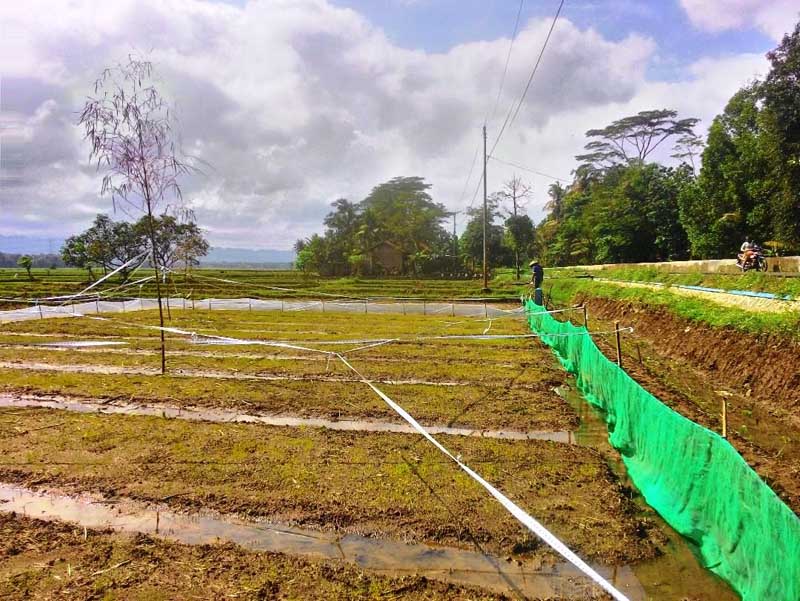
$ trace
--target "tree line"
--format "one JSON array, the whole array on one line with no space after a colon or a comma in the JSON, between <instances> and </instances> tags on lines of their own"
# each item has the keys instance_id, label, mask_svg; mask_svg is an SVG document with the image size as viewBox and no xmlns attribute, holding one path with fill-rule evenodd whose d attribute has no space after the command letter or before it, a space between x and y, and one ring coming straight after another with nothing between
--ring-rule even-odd
<instances>
[{"instance_id":1,"label":"tree line","mask_svg":"<svg viewBox=\"0 0 800 601\"><path fill-rule=\"evenodd\" d=\"M646 110L585 133L588 140L571 182L550 185L545 217L535 226L522 209L532 194L529 186L515 177L489 198L487 236L489 266L520 266L533 256L550 265L679 260L693 258L723 258L733 255L746 237L782 254L800 252L800 24L767 56L772 67L763 81L754 81L735 94L712 123L705 140L694 132L699 120L668 109ZM401 274L471 275L483 267L483 206L472 206L466 210L467 224L460 238L446 228L453 214L430 197L430 186L420 177L400 177L376 186L364 200L354 203L346 199L337 200L325 220L326 232L296 242L298 268L327 275ZM387 253L395 252L402 261L385 261ZM673 166L662 164L669 155Z\"/></svg>"},{"instance_id":2,"label":"tree line","mask_svg":"<svg viewBox=\"0 0 800 601\"><path fill-rule=\"evenodd\" d=\"M332 211L324 218L325 232L297 241L294 248L297 254L296 265L298 269L323 275L436 275L454 277L468 277L482 265L483 217L482 208L475 207L466 211L469 219L461 238L448 231L447 225L454 215L443 205L434 201L429 192L431 186L421 176L398 177L376 186L364 200L355 203L343 197L332 203ZM491 265L502 265L522 261L530 254L533 240L534 226L530 218L519 211L529 196L530 188L516 177L489 200L489 219L487 235ZM504 225L495 224L496 219L504 217Z\"/></svg>"},{"instance_id":3,"label":"tree line","mask_svg":"<svg viewBox=\"0 0 800 601\"><path fill-rule=\"evenodd\" d=\"M763 81L754 81L736 93L712 123L704 141L694 133L696 118L678 119L677 112L665 109L646 111L619 120L602 129L588 130L586 152L575 158L581 163L570 186L551 185L546 217L537 225L535 250L549 264L564 265L728 257L735 253L746 237L782 254L800 252L800 49L800 23L767 56L772 67ZM648 160L656 149L666 145L672 146L672 157L681 161L678 167L670 167Z\"/></svg>"}]
</instances>

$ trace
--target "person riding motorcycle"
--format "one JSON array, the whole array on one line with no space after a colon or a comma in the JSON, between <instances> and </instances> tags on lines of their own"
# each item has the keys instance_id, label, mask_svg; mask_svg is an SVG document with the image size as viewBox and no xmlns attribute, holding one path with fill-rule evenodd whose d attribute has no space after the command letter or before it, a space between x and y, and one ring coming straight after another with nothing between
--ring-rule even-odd
<instances>
[{"instance_id":1,"label":"person riding motorcycle","mask_svg":"<svg viewBox=\"0 0 800 601\"><path fill-rule=\"evenodd\" d=\"M754 246L747 237L740 248L740 252L737 263L742 266L746 265L751 258L754 253Z\"/></svg>"}]
</instances>

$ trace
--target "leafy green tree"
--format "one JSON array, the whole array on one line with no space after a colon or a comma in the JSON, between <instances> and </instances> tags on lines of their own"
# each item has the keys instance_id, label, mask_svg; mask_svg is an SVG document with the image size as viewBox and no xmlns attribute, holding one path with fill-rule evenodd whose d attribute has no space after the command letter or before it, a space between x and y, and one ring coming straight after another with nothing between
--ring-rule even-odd
<instances>
[{"instance_id":1,"label":"leafy green tree","mask_svg":"<svg viewBox=\"0 0 800 601\"><path fill-rule=\"evenodd\" d=\"M476 207L467 210L468 221L459 241L461 255L474 271L483 266L483 207ZM500 217L499 202L497 196L491 196L487 201L488 214L487 233L488 268L511 264L512 259L509 250L504 244L504 228L494 222Z\"/></svg>"},{"instance_id":2,"label":"leafy green tree","mask_svg":"<svg viewBox=\"0 0 800 601\"><path fill-rule=\"evenodd\" d=\"M326 230L324 236L298 241L295 246L298 256L298 268L309 270L313 269L324 275L336 273L366 274L376 269L371 260L371 253L376 246L385 242L390 243L404 255L404 269L417 273L439 263L432 260L447 255L452 239L441 224L449 215L442 205L434 202L429 193L430 186L421 177L398 177L375 187L365 199L356 204L344 199L338 199L332 205L333 210L324 219Z\"/></svg>"},{"instance_id":3,"label":"leafy green tree","mask_svg":"<svg viewBox=\"0 0 800 601\"><path fill-rule=\"evenodd\" d=\"M556 264L609 263L679 259L688 256L688 240L679 220L678 199L681 191L693 181L690 167L669 168L656 164L644 164L636 162L629 165L616 165L590 182L578 182L561 198L560 187L554 191L560 200L557 205L552 204L550 212L537 229L536 249L544 263ZM554 218L557 211L560 219Z\"/></svg>"},{"instance_id":4,"label":"leafy green tree","mask_svg":"<svg viewBox=\"0 0 800 601\"><path fill-rule=\"evenodd\" d=\"M68 237L59 254L67 267L74 267L87 270L91 278L95 279L93 271L93 263L89 254L86 233Z\"/></svg>"},{"instance_id":5,"label":"leafy green tree","mask_svg":"<svg viewBox=\"0 0 800 601\"><path fill-rule=\"evenodd\" d=\"M729 256L736 252L743 239L748 236L759 241L772 238L771 198L775 195L775 180L771 163L770 136L764 132L765 115L759 106L762 93L760 85L754 84L737 92L727 104L722 114L716 117L710 127L701 171L696 184L686 188L680 198L680 219L686 230L691 244L692 256L703 258Z\"/></svg>"},{"instance_id":6,"label":"leafy green tree","mask_svg":"<svg viewBox=\"0 0 800 601\"><path fill-rule=\"evenodd\" d=\"M347 262L356 242L356 235L361 225L361 212L359 206L341 197L332 203L333 211L327 215L324 221L326 228L327 251L330 260L336 263L343 263Z\"/></svg>"},{"instance_id":7,"label":"leafy green tree","mask_svg":"<svg viewBox=\"0 0 800 601\"><path fill-rule=\"evenodd\" d=\"M126 282L130 273L138 266L135 262L131 265L122 267L143 253L147 246L147 240L133 224L125 221L115 222L106 215L98 214L90 227L85 232L67 239L61 251L62 258L67 265L87 269L93 278L92 266L100 267L104 273L120 268L120 277ZM143 256L139 264L145 261Z\"/></svg>"},{"instance_id":8,"label":"leafy green tree","mask_svg":"<svg viewBox=\"0 0 800 601\"><path fill-rule=\"evenodd\" d=\"M199 266L200 262L200 258L206 256L210 249L210 245L203 235L200 229L192 222L190 227L185 227L178 237L175 252L178 262L183 263L185 274L187 274L191 268Z\"/></svg>"},{"instance_id":9,"label":"leafy green tree","mask_svg":"<svg viewBox=\"0 0 800 601\"><path fill-rule=\"evenodd\" d=\"M677 119L677 111L666 109L641 111L635 115L622 118L601 129L593 129L586 132L586 136L591 139L585 146L586 153L575 157L583 164L577 169L587 174L602 172L616 165L630 164L635 162L642 163L665 141L671 137L692 135L694 127L699 120L695 118Z\"/></svg>"},{"instance_id":10,"label":"leafy green tree","mask_svg":"<svg viewBox=\"0 0 800 601\"><path fill-rule=\"evenodd\" d=\"M549 211L549 217L556 221L560 221L563 217L564 207L564 199L568 191L569 190L559 182L555 182L548 187L548 193L549 199L545 206L545 210Z\"/></svg>"},{"instance_id":11,"label":"leafy green tree","mask_svg":"<svg viewBox=\"0 0 800 601\"><path fill-rule=\"evenodd\" d=\"M519 280L521 276L520 269L520 259L529 256L533 245L535 232L534 225L531 219L528 215L511 215L505 220L506 241L505 245L513 251L516 274L516 279Z\"/></svg>"},{"instance_id":12,"label":"leafy green tree","mask_svg":"<svg viewBox=\"0 0 800 601\"><path fill-rule=\"evenodd\" d=\"M28 278L32 280L31 270L32 268L33 262L32 258L28 255L23 255L18 258L17 263L18 266L26 270Z\"/></svg>"},{"instance_id":13,"label":"leafy green tree","mask_svg":"<svg viewBox=\"0 0 800 601\"><path fill-rule=\"evenodd\" d=\"M297 258L295 262L296 268L306 273L321 273L323 264L325 264L327 255L326 243L322 236L315 234L309 238L304 240L299 240L295 245L295 250L297 253Z\"/></svg>"},{"instance_id":14,"label":"leafy green tree","mask_svg":"<svg viewBox=\"0 0 800 601\"><path fill-rule=\"evenodd\" d=\"M766 128L774 144L771 158L774 165L778 187L774 194L772 205L773 221L776 238L796 249L800 249L800 22L795 25L793 32L785 36L778 47L767 54L771 69L762 86Z\"/></svg>"},{"instance_id":15,"label":"leafy green tree","mask_svg":"<svg viewBox=\"0 0 800 601\"><path fill-rule=\"evenodd\" d=\"M192 264L197 264L200 257L205 256L209 250L209 246L197 224L190 221L181 221L174 216L166 214L154 218L147 216L142 217L133 227L135 233L141 241L145 242L149 239L155 240L155 247L152 254L157 262L158 272L164 280L177 264L182 261L187 261Z\"/></svg>"},{"instance_id":16,"label":"leafy green tree","mask_svg":"<svg viewBox=\"0 0 800 601\"><path fill-rule=\"evenodd\" d=\"M398 177L374 187L371 192L360 204L361 210L365 213L369 212L370 218L378 228L384 232L387 237L409 255L419 252L430 252L441 247L448 239L448 234L441 224L449 216L445 206L433 201L429 193L430 186L421 177Z\"/></svg>"}]
</instances>

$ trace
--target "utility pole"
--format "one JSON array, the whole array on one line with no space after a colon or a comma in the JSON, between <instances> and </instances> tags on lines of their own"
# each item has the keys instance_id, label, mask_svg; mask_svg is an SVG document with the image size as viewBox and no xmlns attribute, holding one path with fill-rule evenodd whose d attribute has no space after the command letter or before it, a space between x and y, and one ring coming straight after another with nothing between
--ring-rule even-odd
<instances>
[{"instance_id":1,"label":"utility pole","mask_svg":"<svg viewBox=\"0 0 800 601\"><path fill-rule=\"evenodd\" d=\"M455 277L456 272L458 271L457 267L458 259L458 248L456 228L456 217L459 211L452 211L453 223L453 276Z\"/></svg>"},{"instance_id":2,"label":"utility pole","mask_svg":"<svg viewBox=\"0 0 800 601\"><path fill-rule=\"evenodd\" d=\"M487 133L486 126L484 123L483 130L483 291L488 291L488 277L487 254L487 232L488 212L487 189Z\"/></svg>"}]
</instances>

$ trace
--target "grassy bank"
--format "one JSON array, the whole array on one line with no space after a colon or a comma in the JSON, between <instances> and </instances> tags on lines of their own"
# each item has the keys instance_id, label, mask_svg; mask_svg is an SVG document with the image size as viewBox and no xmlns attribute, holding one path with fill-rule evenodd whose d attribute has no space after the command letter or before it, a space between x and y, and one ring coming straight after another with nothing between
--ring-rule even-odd
<instances>
[{"instance_id":1,"label":"grassy bank","mask_svg":"<svg viewBox=\"0 0 800 601\"><path fill-rule=\"evenodd\" d=\"M794 298L800 298L800 277L782 277L767 273L751 272L739 274L676 273L650 267L641 267L635 266L623 267L614 266L598 270L587 271L580 268L560 269L554 271L563 276L588 275L605 278L641 282L657 282L669 285L683 285L700 286L730 290L744 290L790 296Z\"/></svg>"},{"instance_id":2,"label":"grassy bank","mask_svg":"<svg viewBox=\"0 0 800 601\"><path fill-rule=\"evenodd\" d=\"M800 316L795 313L778 313L754 312L723 306L700 299L681 296L671 293L669 289L655 290L623 287L585 279L562 277L545 285L554 303L564 305L571 304L586 296L603 298L626 302L632 302L665 309L682 318L720 328L728 327L755 335L772 334L792 339L800 338Z\"/></svg>"}]
</instances>

